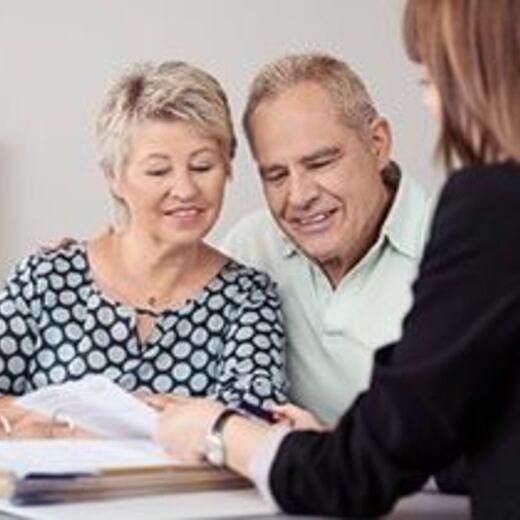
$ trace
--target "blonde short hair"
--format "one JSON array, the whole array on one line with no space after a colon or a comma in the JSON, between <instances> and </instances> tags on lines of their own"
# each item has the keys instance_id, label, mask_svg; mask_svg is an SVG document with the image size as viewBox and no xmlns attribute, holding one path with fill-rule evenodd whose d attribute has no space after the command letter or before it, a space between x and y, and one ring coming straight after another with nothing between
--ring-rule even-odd
<instances>
[{"instance_id":1,"label":"blonde short hair","mask_svg":"<svg viewBox=\"0 0 520 520\"><path fill-rule=\"evenodd\" d=\"M250 88L245 110L243 116L243 125L248 139L251 144L251 119L258 106L265 101L273 100L295 85L305 82L311 82L320 86L329 93L337 107L339 115L347 125L357 131L360 135L364 135L368 129L369 124L378 116L378 112L364 84L358 75L344 62L330 55L319 53L304 53L287 55L264 66L254 78Z\"/></svg>"},{"instance_id":2,"label":"blonde short hair","mask_svg":"<svg viewBox=\"0 0 520 520\"><path fill-rule=\"evenodd\" d=\"M96 133L98 142L101 166L105 172L119 173L126 165L131 143L131 132L135 125L148 120L181 120L191 122L199 127L205 133L217 139L222 147L225 156L229 161L233 158L236 146L236 142L228 100L219 82L211 75L196 67L180 61L169 61L158 64L148 63L134 64L114 82L106 94L96 122Z\"/></svg>"}]
</instances>

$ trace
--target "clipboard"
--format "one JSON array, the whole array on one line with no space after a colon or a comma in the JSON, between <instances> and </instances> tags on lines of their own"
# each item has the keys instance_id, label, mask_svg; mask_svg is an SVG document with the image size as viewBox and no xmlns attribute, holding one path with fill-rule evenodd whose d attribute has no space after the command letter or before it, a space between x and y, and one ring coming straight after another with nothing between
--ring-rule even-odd
<instances>
[{"instance_id":1,"label":"clipboard","mask_svg":"<svg viewBox=\"0 0 520 520\"><path fill-rule=\"evenodd\" d=\"M11 478L8 497L14 505L37 505L94 500L101 500L124 497L213 490L218 489L239 489L251 486L250 482L231 471L207 466L201 467L180 467L172 466L171 468L159 467L131 468L108 470L95 474L29 474L21 478Z\"/></svg>"},{"instance_id":2,"label":"clipboard","mask_svg":"<svg viewBox=\"0 0 520 520\"><path fill-rule=\"evenodd\" d=\"M150 442L144 442L125 444L121 439L122 451L117 453L118 457L133 454L132 450L143 448L143 452L136 453L135 458L119 465L110 465L117 457L110 458L104 454L97 461L93 455L93 462L89 467L80 461L76 464L72 461L66 461L62 464L53 462L55 457L63 447L74 449L79 452L93 446L115 448L117 441L96 441L52 440L35 442L28 441L0 441L0 495L16 505L33 505L108 499L171 493L203 491L222 489L238 489L251 487L251 483L243 477L227 469L214 467L208 464L186 465L170 461L166 454L162 458L154 454L160 449ZM34 464L9 463L9 460L16 460L17 454L22 458L22 452L27 461L31 461L31 450L35 460ZM5 452L11 444L13 447L11 455L12 459L7 460ZM49 451L48 460L41 461L42 454L47 446ZM134 460L142 461L142 465L131 465Z\"/></svg>"}]
</instances>

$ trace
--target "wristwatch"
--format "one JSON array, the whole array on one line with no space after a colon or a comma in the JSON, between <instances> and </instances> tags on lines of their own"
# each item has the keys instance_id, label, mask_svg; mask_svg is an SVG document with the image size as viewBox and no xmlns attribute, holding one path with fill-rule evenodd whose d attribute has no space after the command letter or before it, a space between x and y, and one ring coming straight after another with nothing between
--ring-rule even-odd
<instances>
[{"instance_id":1,"label":"wristwatch","mask_svg":"<svg viewBox=\"0 0 520 520\"><path fill-rule=\"evenodd\" d=\"M226 408L220 413L212 427L210 432L206 438L206 446L205 455L207 460L214 466L221 467L225 465L225 449L223 439L223 428L228 419L234 415L242 415L238 410L231 408Z\"/></svg>"}]
</instances>

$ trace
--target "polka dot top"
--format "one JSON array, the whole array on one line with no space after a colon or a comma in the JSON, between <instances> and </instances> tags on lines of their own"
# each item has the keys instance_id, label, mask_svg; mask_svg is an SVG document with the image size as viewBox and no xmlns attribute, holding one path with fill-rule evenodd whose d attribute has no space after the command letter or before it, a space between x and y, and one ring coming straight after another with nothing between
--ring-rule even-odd
<instances>
[{"instance_id":1,"label":"polka dot top","mask_svg":"<svg viewBox=\"0 0 520 520\"><path fill-rule=\"evenodd\" d=\"M238 405L244 400L255 406L265 406L273 402L284 402L286 398L286 383L283 352L285 341L279 300L272 281L263 273L230 260L209 283L182 306L169 309L158 315L152 331L144 344L140 343L136 325L137 311L130 306L113 300L102 292L93 281L84 244L75 244L49 253L32 255L19 264L0 294L0 394L21 395L44 386L78 379L87 374L102 374L129 391L144 389L158 393L173 393L195 396L214 396L227 403Z\"/></svg>"}]
</instances>

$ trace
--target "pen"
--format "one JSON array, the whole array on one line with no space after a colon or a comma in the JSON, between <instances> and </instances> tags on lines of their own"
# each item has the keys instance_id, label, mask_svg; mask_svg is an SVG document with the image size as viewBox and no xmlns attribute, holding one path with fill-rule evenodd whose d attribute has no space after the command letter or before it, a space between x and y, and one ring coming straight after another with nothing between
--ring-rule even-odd
<instances>
[{"instance_id":1,"label":"pen","mask_svg":"<svg viewBox=\"0 0 520 520\"><path fill-rule=\"evenodd\" d=\"M63 472L57 473L35 472L30 472L23 476L21 480L23 481L43 479L48 480L67 480L87 477L94 476L97 474L94 472Z\"/></svg>"},{"instance_id":2,"label":"pen","mask_svg":"<svg viewBox=\"0 0 520 520\"><path fill-rule=\"evenodd\" d=\"M258 418L272 424L277 422L275 415L272 411L253 405L246 401L242 401L239 406L240 409L247 413L247 414Z\"/></svg>"}]
</instances>

